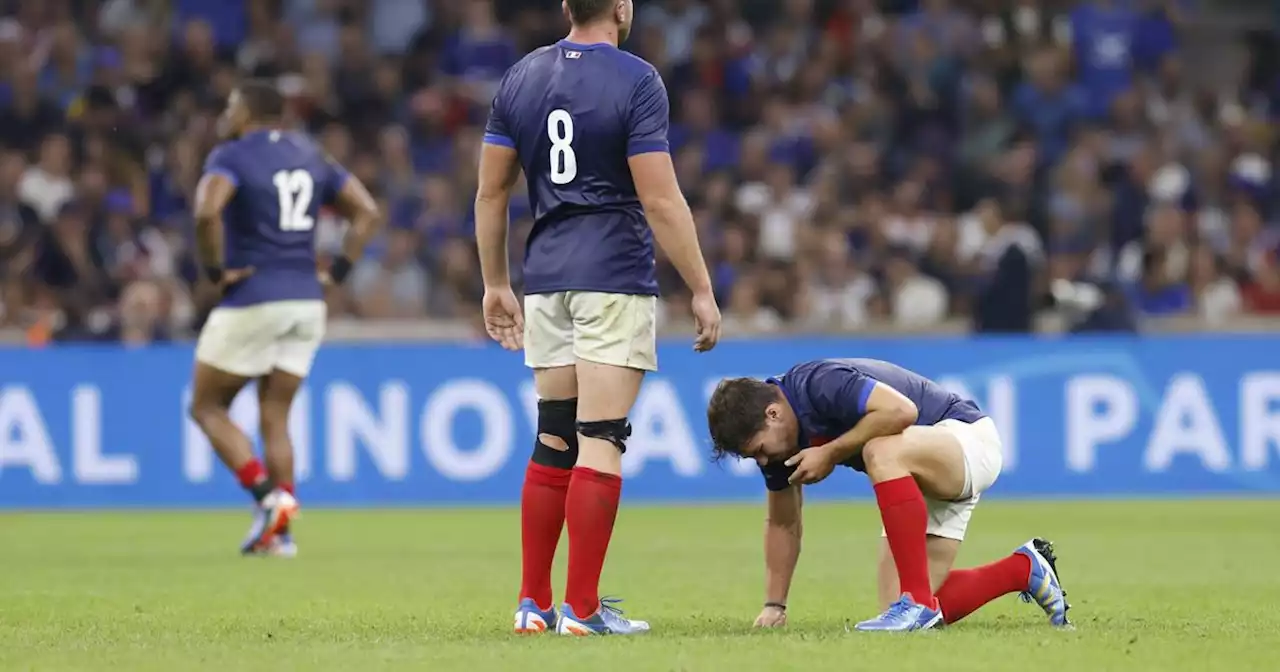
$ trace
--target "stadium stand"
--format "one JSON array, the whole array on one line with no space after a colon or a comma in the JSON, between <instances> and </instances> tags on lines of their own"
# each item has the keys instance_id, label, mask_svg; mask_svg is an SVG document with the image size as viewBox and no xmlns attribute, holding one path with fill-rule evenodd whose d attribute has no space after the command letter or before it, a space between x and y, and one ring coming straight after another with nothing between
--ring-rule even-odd
<instances>
[{"instance_id":1,"label":"stadium stand","mask_svg":"<svg viewBox=\"0 0 1280 672\"><path fill-rule=\"evenodd\" d=\"M682 184L694 208L730 331L940 329L957 321L983 332L1028 332L1049 305L1079 330L1132 330L1144 317L1188 316L1207 324L1280 311L1274 121L1280 114L1274 31L1242 35L1211 2L871 0L637 0L638 28L628 47L660 67L673 99L672 144ZM0 325L35 345L64 340L150 341L189 338L210 303L191 257L190 198L224 98L239 76L274 77L293 102L293 117L375 190L389 216L390 228L331 303L337 323L373 325L474 324L481 290L470 220L478 145L491 94L506 68L531 49L556 40L566 29L558 0L257 0L245 3L193 0L7 1L0 25ZM673 270L660 259L665 325L679 325L686 303ZM321 252L333 251L343 224L332 215L322 220ZM532 221L519 201L512 218L517 243Z\"/></svg>"}]
</instances>

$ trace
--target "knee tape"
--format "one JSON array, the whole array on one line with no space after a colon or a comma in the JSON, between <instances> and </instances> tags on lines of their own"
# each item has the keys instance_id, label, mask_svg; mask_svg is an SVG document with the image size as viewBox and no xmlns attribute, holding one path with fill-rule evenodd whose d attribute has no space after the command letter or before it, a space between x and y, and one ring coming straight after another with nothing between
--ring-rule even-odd
<instances>
[{"instance_id":1,"label":"knee tape","mask_svg":"<svg viewBox=\"0 0 1280 672\"><path fill-rule=\"evenodd\" d=\"M585 437L600 439L612 443L621 453L625 453L626 449L625 441L632 434L632 428L627 419L593 421L577 421L577 432Z\"/></svg>"},{"instance_id":2,"label":"knee tape","mask_svg":"<svg viewBox=\"0 0 1280 672\"><path fill-rule=\"evenodd\" d=\"M575 466L578 455L578 437L576 429L577 398L565 400L539 400L538 405L537 437L532 457L533 462L540 465L565 470L571 469ZM559 438L567 445L568 450L559 450L543 443L540 437L544 434Z\"/></svg>"}]
</instances>

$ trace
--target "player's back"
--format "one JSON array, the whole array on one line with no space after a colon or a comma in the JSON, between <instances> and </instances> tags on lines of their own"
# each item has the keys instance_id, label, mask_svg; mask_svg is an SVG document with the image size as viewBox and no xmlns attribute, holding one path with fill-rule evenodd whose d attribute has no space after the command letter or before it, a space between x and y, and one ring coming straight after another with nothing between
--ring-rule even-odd
<instances>
[{"instance_id":1,"label":"player's back","mask_svg":"<svg viewBox=\"0 0 1280 672\"><path fill-rule=\"evenodd\" d=\"M633 294L657 294L653 240L637 195L627 159L633 155L668 150L669 109L665 89L654 67L639 58L606 44L582 45L564 41L531 53L509 71L494 102L485 141L515 148L528 183L535 224L525 251L525 293L536 294L575 290Z\"/></svg>"},{"instance_id":2,"label":"player's back","mask_svg":"<svg viewBox=\"0 0 1280 672\"><path fill-rule=\"evenodd\" d=\"M315 142L304 133L279 130L258 130L219 146L209 157L206 170L223 174L235 183L236 191L224 212L226 263L228 268L253 268L255 274L227 291L223 305L247 305L271 301L323 299L323 292L316 275L315 228L321 206L334 200L346 177L345 171L329 161Z\"/></svg>"},{"instance_id":3,"label":"player's back","mask_svg":"<svg viewBox=\"0 0 1280 672\"><path fill-rule=\"evenodd\" d=\"M922 375L891 362L866 358L838 358L806 363L793 369L805 375L811 375L816 371L829 366L845 367L892 388L916 404L918 412L917 425L933 425L946 418L953 418L973 422L984 415L975 402L948 390L938 383Z\"/></svg>"}]
</instances>

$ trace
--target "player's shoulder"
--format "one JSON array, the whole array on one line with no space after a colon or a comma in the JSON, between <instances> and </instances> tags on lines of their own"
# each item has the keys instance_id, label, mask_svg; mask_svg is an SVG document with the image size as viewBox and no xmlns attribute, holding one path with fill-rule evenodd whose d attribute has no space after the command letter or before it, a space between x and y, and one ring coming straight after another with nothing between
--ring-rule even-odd
<instances>
[{"instance_id":1,"label":"player's shoulder","mask_svg":"<svg viewBox=\"0 0 1280 672\"><path fill-rule=\"evenodd\" d=\"M532 50L509 68L504 75L501 85L504 89L511 85L518 85L527 75L551 64L554 60L554 50L556 45L549 45Z\"/></svg>"},{"instance_id":2,"label":"player's shoulder","mask_svg":"<svg viewBox=\"0 0 1280 672\"><path fill-rule=\"evenodd\" d=\"M638 55L628 51L616 48L609 49L611 56L619 65L623 72L637 80L652 76L660 80L661 78L656 67L646 60Z\"/></svg>"}]
</instances>

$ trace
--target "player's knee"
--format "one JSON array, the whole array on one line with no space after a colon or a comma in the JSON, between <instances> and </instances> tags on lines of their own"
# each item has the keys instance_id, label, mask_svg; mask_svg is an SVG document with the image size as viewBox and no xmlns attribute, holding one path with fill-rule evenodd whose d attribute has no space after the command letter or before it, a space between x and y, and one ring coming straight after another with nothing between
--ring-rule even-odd
<instances>
[{"instance_id":1,"label":"player's knee","mask_svg":"<svg viewBox=\"0 0 1280 672\"><path fill-rule=\"evenodd\" d=\"M576 427L577 398L564 400L543 400L538 402L537 440L535 444L532 461L538 465L561 469L572 469L577 461L579 449Z\"/></svg>"},{"instance_id":2,"label":"player's knee","mask_svg":"<svg viewBox=\"0 0 1280 672\"><path fill-rule=\"evenodd\" d=\"M188 416L199 425L203 425L204 423L218 414L225 411L213 400L197 398L188 406Z\"/></svg>"},{"instance_id":3,"label":"player's knee","mask_svg":"<svg viewBox=\"0 0 1280 672\"><path fill-rule=\"evenodd\" d=\"M592 421L577 421L577 433L584 437L602 440L613 444L621 454L626 452L626 441L632 433L632 428L626 417L621 419Z\"/></svg>"},{"instance_id":4,"label":"player's knee","mask_svg":"<svg viewBox=\"0 0 1280 672\"><path fill-rule=\"evenodd\" d=\"M901 468L901 452L896 450L892 440L888 437L873 439L865 444L862 453L866 473L873 477L880 473Z\"/></svg>"}]
</instances>

